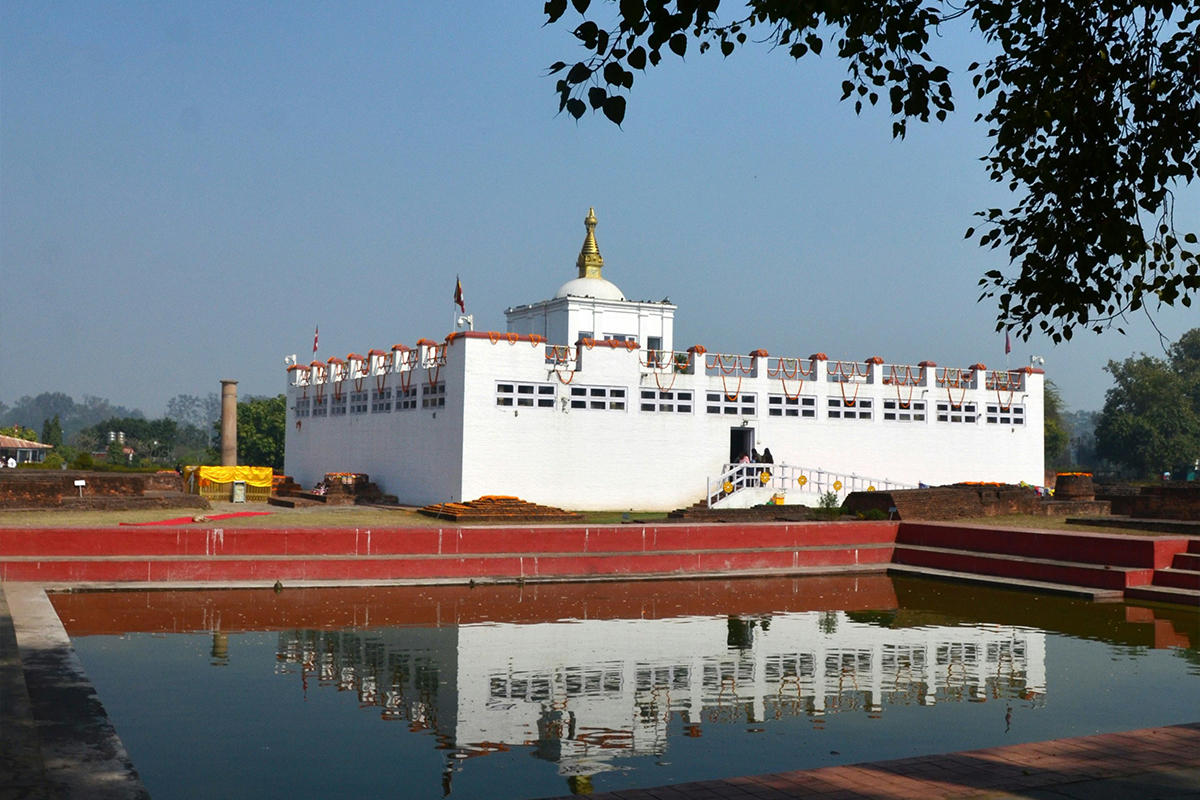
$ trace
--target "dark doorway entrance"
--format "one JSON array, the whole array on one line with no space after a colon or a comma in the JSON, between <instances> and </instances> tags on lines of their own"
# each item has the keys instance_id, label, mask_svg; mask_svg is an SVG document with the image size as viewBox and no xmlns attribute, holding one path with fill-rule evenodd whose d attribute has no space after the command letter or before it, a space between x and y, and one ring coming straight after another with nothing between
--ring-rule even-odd
<instances>
[{"instance_id":1,"label":"dark doorway entrance","mask_svg":"<svg viewBox=\"0 0 1200 800\"><path fill-rule=\"evenodd\" d=\"M750 455L754 447L755 437L755 429L746 427L737 427L730 430L730 452L729 463L737 463L743 454Z\"/></svg>"}]
</instances>

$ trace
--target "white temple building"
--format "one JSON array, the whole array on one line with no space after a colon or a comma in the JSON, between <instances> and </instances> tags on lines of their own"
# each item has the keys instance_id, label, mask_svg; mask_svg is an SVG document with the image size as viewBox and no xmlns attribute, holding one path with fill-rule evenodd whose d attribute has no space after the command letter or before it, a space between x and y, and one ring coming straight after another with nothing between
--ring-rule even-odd
<instances>
[{"instance_id":1,"label":"white temple building","mask_svg":"<svg viewBox=\"0 0 1200 800\"><path fill-rule=\"evenodd\" d=\"M669 510L704 500L715 506L747 506L768 501L814 505L818 493L967 482L1043 483L1043 371L1036 369L988 370L983 364L944 368L931 361L905 366L874 356L858 361L829 360L825 355L728 354L674 342L674 304L632 300L601 274L604 264L595 237L596 217L589 212L576 274L548 300L507 309L507 332L456 331L441 341L428 340L289 368L285 471L306 486L333 472L362 472L406 505L469 500L486 495L515 495L529 501L580 510ZM742 455L770 448L774 463L770 468L736 466Z\"/></svg>"}]
</instances>

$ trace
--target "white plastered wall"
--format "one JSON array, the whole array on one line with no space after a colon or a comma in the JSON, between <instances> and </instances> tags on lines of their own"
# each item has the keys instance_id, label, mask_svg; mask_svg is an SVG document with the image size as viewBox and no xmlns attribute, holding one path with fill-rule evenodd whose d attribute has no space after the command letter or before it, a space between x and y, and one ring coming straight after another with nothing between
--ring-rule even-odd
<instances>
[{"instance_id":1,"label":"white plastered wall","mask_svg":"<svg viewBox=\"0 0 1200 800\"><path fill-rule=\"evenodd\" d=\"M506 313L508 332L520 334L534 334L545 337L550 344L574 344L583 333L591 332L590 338L599 339L614 335L632 337L645 346L651 337L658 337L662 339L661 349L673 349L673 320L676 307L668 303L659 303L603 300L570 296L509 309Z\"/></svg>"},{"instance_id":2,"label":"white plastered wall","mask_svg":"<svg viewBox=\"0 0 1200 800\"><path fill-rule=\"evenodd\" d=\"M411 504L471 499L490 494L515 495L534 502L581 510L667 510L691 504L703 498L709 478L718 476L729 457L731 427L754 428L756 449L770 448L776 462L903 483L936 485L962 481L1043 482L1042 374L1026 374L1024 388L1011 399L1025 408L1024 426L984 424L986 403L997 401L997 392L981 389L953 390L953 401L978 404L976 424L937 423L935 402L948 392L932 386L914 389L913 399L928 402L925 422L900 423L883 420L883 399L895 397L896 389L877 380L859 386L857 396L874 400L873 420L828 419L827 398L841 396L840 384L824 381L824 365L815 381L789 381L785 393L815 396L817 418L770 417L768 395L785 392L781 380L769 377L762 358L755 376L738 379L704 375L704 356L698 357L696 374L656 375L642 364L645 352L598 344L592 349L579 347L579 360L556 370L546 357L547 347L497 336L451 340L440 374L447 386L444 408L301 419L296 427L295 400L306 390L289 386L285 470L306 488L331 471L368 472L383 491ZM498 407L496 386L498 382L543 384L554 388L553 408ZM570 408L571 387L623 387L627 391L625 411ZM656 391L663 389L693 391L691 414L640 411L640 390ZM723 396L756 395L756 415L710 415L705 412L709 391ZM433 372L419 367L412 385L428 382ZM384 378L394 388L401 377L393 373ZM377 377L371 376L363 384L373 388Z\"/></svg>"},{"instance_id":3,"label":"white plastered wall","mask_svg":"<svg viewBox=\"0 0 1200 800\"><path fill-rule=\"evenodd\" d=\"M539 347L474 339L461 341L468 365L465 374L462 493L468 499L487 494L516 495L531 501L574 509L665 510L692 504L704 496L707 479L718 475L729 456L731 427L754 427L758 450L769 446L776 462L908 483L936 485L960 481L1043 482L1041 374L1026 375L1026 389L1012 399L1026 408L1027 423L1019 427L983 424L984 404L997 394L979 389L965 391L965 400L979 405L979 421L974 424L938 423L934 406L940 389L920 389L929 405L926 421L918 423L884 422L881 401L896 391L879 383L861 386L859 397L874 399L875 414L872 420L835 420L826 418L826 398L841 396L838 384L817 380L804 382L802 393L816 395L817 419L768 417L767 394L782 393L781 380L769 378L760 367L758 377L726 380L701 374L662 377L664 387L694 391L692 414L639 411L639 389L657 389L654 375L641 365L641 352L603 346L582 350L580 368L570 377L567 368L556 373ZM515 409L496 406L496 383L516 381L547 383L557 387L554 409ZM570 386L628 387L626 411L569 409ZM705 396L709 391L756 393L757 415L747 417L705 414ZM794 395L798 385L792 380L787 391ZM955 389L954 402L960 402L961 391Z\"/></svg>"},{"instance_id":4,"label":"white plastered wall","mask_svg":"<svg viewBox=\"0 0 1200 800\"><path fill-rule=\"evenodd\" d=\"M367 472L383 493L396 495L405 503L422 505L461 498L463 407L461 400L464 360L458 359L438 369L416 368L410 386L418 388L434 379L446 384L446 406L434 409L419 408L387 413L348 414L336 417L296 418L296 399L303 396L314 398L317 388L289 386L284 471L308 490L330 472ZM395 389L401 382L399 373L383 375L383 385ZM378 376L369 376L361 381L363 388L372 391L377 385ZM332 383L324 386L325 397L332 397L335 387ZM346 380L344 392L353 389L356 381Z\"/></svg>"}]
</instances>

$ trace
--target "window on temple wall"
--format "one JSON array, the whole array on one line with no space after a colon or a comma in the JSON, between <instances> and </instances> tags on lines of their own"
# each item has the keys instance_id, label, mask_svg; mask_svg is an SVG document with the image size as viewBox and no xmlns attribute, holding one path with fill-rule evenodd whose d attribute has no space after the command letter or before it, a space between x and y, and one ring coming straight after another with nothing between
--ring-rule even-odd
<instances>
[{"instance_id":1,"label":"window on temple wall","mask_svg":"<svg viewBox=\"0 0 1200 800\"><path fill-rule=\"evenodd\" d=\"M371 396L371 413L387 413L391 411L392 407L392 389L388 387L381 390L373 390Z\"/></svg>"},{"instance_id":2,"label":"window on temple wall","mask_svg":"<svg viewBox=\"0 0 1200 800\"><path fill-rule=\"evenodd\" d=\"M641 396L640 409L647 412L692 413L694 393L690 390L682 390L668 391L643 389L639 392Z\"/></svg>"},{"instance_id":3,"label":"window on temple wall","mask_svg":"<svg viewBox=\"0 0 1200 800\"><path fill-rule=\"evenodd\" d=\"M778 417L815 418L816 414L816 398L811 396L803 396L791 397L784 395L773 395L768 395L768 415Z\"/></svg>"},{"instance_id":4,"label":"window on temple wall","mask_svg":"<svg viewBox=\"0 0 1200 800\"><path fill-rule=\"evenodd\" d=\"M887 421L906 422L925 421L925 401L915 400L904 404L895 399L883 399L883 419Z\"/></svg>"},{"instance_id":5,"label":"window on temple wall","mask_svg":"<svg viewBox=\"0 0 1200 800\"><path fill-rule=\"evenodd\" d=\"M329 415L332 416L346 415L347 411L347 395L344 393L337 397L329 398Z\"/></svg>"},{"instance_id":6,"label":"window on temple wall","mask_svg":"<svg viewBox=\"0 0 1200 800\"><path fill-rule=\"evenodd\" d=\"M756 416L756 394L741 392L735 395L729 395L723 392L706 392L706 413L711 414Z\"/></svg>"},{"instance_id":7,"label":"window on temple wall","mask_svg":"<svg viewBox=\"0 0 1200 800\"><path fill-rule=\"evenodd\" d=\"M1000 404L987 404L985 420L987 424L1016 425L1025 425L1024 407L1020 405L1005 406Z\"/></svg>"},{"instance_id":8,"label":"window on temple wall","mask_svg":"<svg viewBox=\"0 0 1200 800\"><path fill-rule=\"evenodd\" d=\"M647 348L652 351L660 351L662 348L662 337L652 336L647 337Z\"/></svg>"},{"instance_id":9,"label":"window on temple wall","mask_svg":"<svg viewBox=\"0 0 1200 800\"><path fill-rule=\"evenodd\" d=\"M555 384L538 384L507 382L497 382L496 405L503 407L526 408L553 408L555 403Z\"/></svg>"},{"instance_id":10,"label":"window on temple wall","mask_svg":"<svg viewBox=\"0 0 1200 800\"><path fill-rule=\"evenodd\" d=\"M295 416L298 418L305 417L309 417L311 406L311 398L297 398L295 406Z\"/></svg>"},{"instance_id":11,"label":"window on temple wall","mask_svg":"<svg viewBox=\"0 0 1200 800\"><path fill-rule=\"evenodd\" d=\"M328 415L329 405L329 400L328 396L318 396L313 398L312 411L312 417L324 417Z\"/></svg>"},{"instance_id":12,"label":"window on temple wall","mask_svg":"<svg viewBox=\"0 0 1200 800\"><path fill-rule=\"evenodd\" d=\"M620 387L570 386L570 408L575 409L606 410L625 411L627 406L627 389Z\"/></svg>"},{"instance_id":13,"label":"window on temple wall","mask_svg":"<svg viewBox=\"0 0 1200 800\"><path fill-rule=\"evenodd\" d=\"M418 404L418 390L415 386L405 389L398 387L394 391L395 403L395 409L398 411L416 409Z\"/></svg>"},{"instance_id":14,"label":"window on temple wall","mask_svg":"<svg viewBox=\"0 0 1200 800\"><path fill-rule=\"evenodd\" d=\"M349 412L352 414L363 414L367 413L368 407L368 397L369 393L365 391L357 392L350 392L349 403Z\"/></svg>"},{"instance_id":15,"label":"window on temple wall","mask_svg":"<svg viewBox=\"0 0 1200 800\"><path fill-rule=\"evenodd\" d=\"M421 385L421 407L425 409L445 407L445 385L443 381L432 385L426 383Z\"/></svg>"},{"instance_id":16,"label":"window on temple wall","mask_svg":"<svg viewBox=\"0 0 1200 800\"><path fill-rule=\"evenodd\" d=\"M936 405L938 422L944 422L966 424L975 424L977 420L977 407L975 403L966 403L955 405L948 401L939 401Z\"/></svg>"},{"instance_id":17,"label":"window on temple wall","mask_svg":"<svg viewBox=\"0 0 1200 800\"><path fill-rule=\"evenodd\" d=\"M866 398L860 398L851 403L840 398L831 397L827 399L828 403L827 416L831 419L856 419L869 420L873 418L873 400Z\"/></svg>"}]
</instances>

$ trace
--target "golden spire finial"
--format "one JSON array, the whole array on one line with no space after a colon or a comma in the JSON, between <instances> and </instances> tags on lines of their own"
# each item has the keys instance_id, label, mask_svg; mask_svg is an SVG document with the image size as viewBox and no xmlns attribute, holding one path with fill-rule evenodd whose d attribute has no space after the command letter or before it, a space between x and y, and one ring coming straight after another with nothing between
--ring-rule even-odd
<instances>
[{"instance_id":1,"label":"golden spire finial","mask_svg":"<svg viewBox=\"0 0 1200 800\"><path fill-rule=\"evenodd\" d=\"M589 208L589 213L585 220L585 225L587 229L587 233L577 261L578 277L601 278L601 271L604 263L596 242L594 234L597 221L593 208Z\"/></svg>"}]
</instances>

